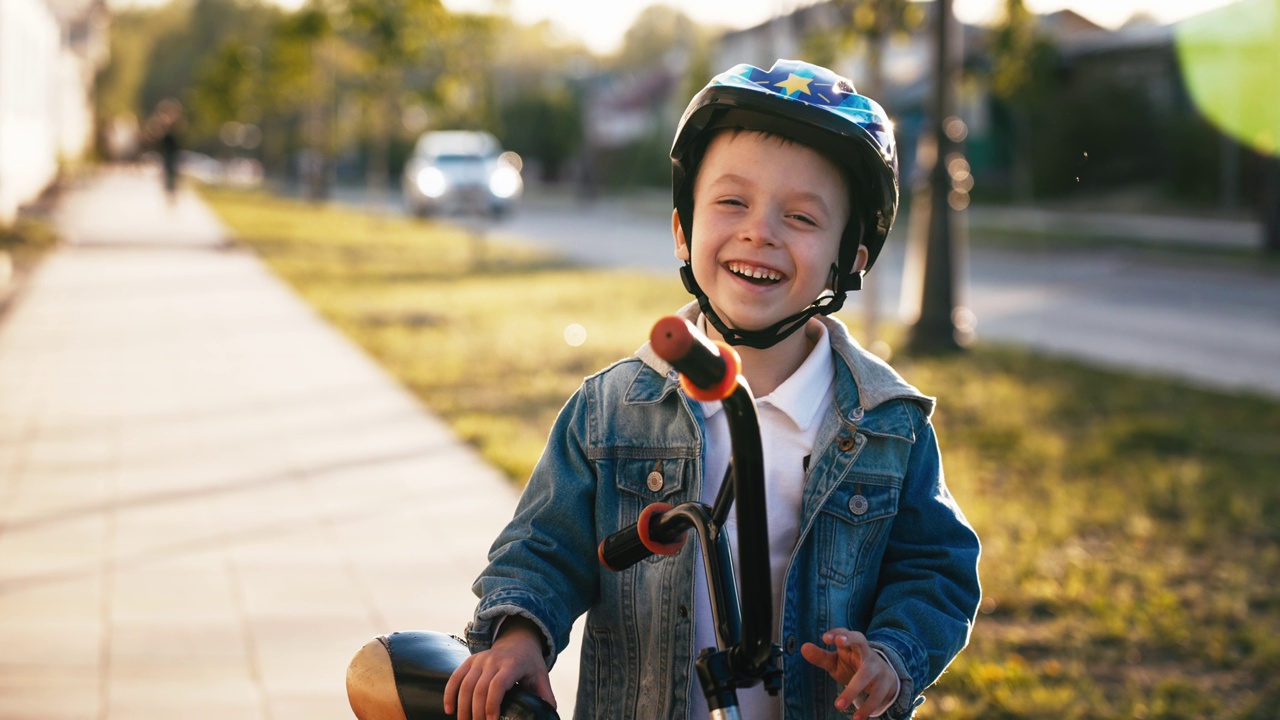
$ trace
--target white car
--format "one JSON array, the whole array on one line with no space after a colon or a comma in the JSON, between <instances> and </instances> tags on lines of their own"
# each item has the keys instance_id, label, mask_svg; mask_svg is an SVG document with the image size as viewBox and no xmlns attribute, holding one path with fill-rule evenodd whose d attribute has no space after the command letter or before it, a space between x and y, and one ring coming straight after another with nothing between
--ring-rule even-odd
<instances>
[{"instance_id":1,"label":"white car","mask_svg":"<svg viewBox=\"0 0 1280 720\"><path fill-rule=\"evenodd\" d=\"M510 211L518 202L523 190L520 157L512 152L504 152L496 138L488 132L451 130L426 132L418 139L413 154L406 164L402 178L403 197L409 211L420 216L435 214L469 214L499 217Z\"/></svg>"}]
</instances>

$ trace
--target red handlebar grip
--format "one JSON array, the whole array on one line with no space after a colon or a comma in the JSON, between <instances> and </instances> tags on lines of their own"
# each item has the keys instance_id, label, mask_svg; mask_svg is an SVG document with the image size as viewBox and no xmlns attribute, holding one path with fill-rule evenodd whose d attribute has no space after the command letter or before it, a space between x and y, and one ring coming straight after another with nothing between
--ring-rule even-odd
<instances>
[{"instance_id":1,"label":"red handlebar grip","mask_svg":"<svg viewBox=\"0 0 1280 720\"><path fill-rule=\"evenodd\" d=\"M680 374L681 386L688 395L697 400L707 402L722 400L727 397L736 389L742 362L736 351L724 342L712 342L688 321L678 316L668 316L655 323L650 335L650 345L657 354L672 365Z\"/></svg>"},{"instance_id":2,"label":"red handlebar grip","mask_svg":"<svg viewBox=\"0 0 1280 720\"><path fill-rule=\"evenodd\" d=\"M693 327L688 321L681 317L672 315L663 318L653 325L650 338L651 346L660 357L669 362L675 362L685 357L694 343Z\"/></svg>"},{"instance_id":3,"label":"red handlebar grip","mask_svg":"<svg viewBox=\"0 0 1280 720\"><path fill-rule=\"evenodd\" d=\"M637 522L610 535L601 542L598 548L598 558L603 565L610 570L619 572L655 554L663 555L674 554L683 546L684 538L683 533L676 542L665 543L655 540L652 536L652 524L664 513L672 508L670 504L658 502L649 505L643 509Z\"/></svg>"},{"instance_id":4,"label":"red handlebar grip","mask_svg":"<svg viewBox=\"0 0 1280 720\"><path fill-rule=\"evenodd\" d=\"M733 393L738 386L738 379L741 368L741 359L737 352L731 346L718 341L716 345L720 352L725 364L725 372L721 379L715 384L704 387L698 385L693 382L688 374L682 374L680 378L681 387L690 397L703 402L710 402L723 400Z\"/></svg>"},{"instance_id":5,"label":"red handlebar grip","mask_svg":"<svg viewBox=\"0 0 1280 720\"><path fill-rule=\"evenodd\" d=\"M637 525L640 541L651 553L659 555L670 555L678 552L685 542L685 536L681 535L678 540L668 543L664 543L656 540L651 536L653 517L655 513L660 515L672 509L671 504L656 502L649 505L641 512Z\"/></svg>"}]
</instances>

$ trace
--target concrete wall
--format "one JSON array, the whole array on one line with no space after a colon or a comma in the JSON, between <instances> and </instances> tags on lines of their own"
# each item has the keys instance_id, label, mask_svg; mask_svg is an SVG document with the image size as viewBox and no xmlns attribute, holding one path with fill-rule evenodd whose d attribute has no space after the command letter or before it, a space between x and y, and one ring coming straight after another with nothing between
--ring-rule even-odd
<instances>
[{"instance_id":1,"label":"concrete wall","mask_svg":"<svg viewBox=\"0 0 1280 720\"><path fill-rule=\"evenodd\" d=\"M55 178L58 167L65 101L61 99L66 85L60 23L44 0L0 0L0 224L11 224L19 206L34 199ZM85 103L83 85L78 85L82 98L79 103Z\"/></svg>"}]
</instances>

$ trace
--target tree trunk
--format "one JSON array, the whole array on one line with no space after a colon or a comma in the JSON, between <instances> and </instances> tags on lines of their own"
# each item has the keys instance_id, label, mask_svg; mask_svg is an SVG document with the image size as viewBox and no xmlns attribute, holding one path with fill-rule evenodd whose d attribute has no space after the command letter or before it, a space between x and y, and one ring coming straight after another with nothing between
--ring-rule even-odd
<instances>
[{"instance_id":1,"label":"tree trunk","mask_svg":"<svg viewBox=\"0 0 1280 720\"><path fill-rule=\"evenodd\" d=\"M928 211L928 234L924 264L920 315L910 332L909 348L916 353L936 353L960 350L962 346L958 340L954 319L955 297L954 230L950 200L952 181L947 163L955 148L945 129L951 106L950 97L954 65L949 47L952 22L952 0L938 0L935 19L936 45L933 120L937 151L934 155L929 185L927 208L915 206L913 212Z\"/></svg>"},{"instance_id":2,"label":"tree trunk","mask_svg":"<svg viewBox=\"0 0 1280 720\"><path fill-rule=\"evenodd\" d=\"M868 273L864 278L861 292L864 310L864 325L863 342L868 349L873 348L878 339L878 328L881 311L880 304L878 278L874 278ZM886 32L877 32L870 40L868 48L868 86L862 93L881 102L883 91L883 43Z\"/></svg>"},{"instance_id":3,"label":"tree trunk","mask_svg":"<svg viewBox=\"0 0 1280 720\"><path fill-rule=\"evenodd\" d=\"M379 87L374 103L374 111L371 115L372 127L372 137L366 177L368 194L371 207L379 211L383 208L388 188L390 143L389 138L391 127L388 115L393 112L394 102L389 98L390 93Z\"/></svg>"},{"instance_id":4,"label":"tree trunk","mask_svg":"<svg viewBox=\"0 0 1280 720\"><path fill-rule=\"evenodd\" d=\"M326 65L324 61L323 41L318 41L311 44L311 57L310 87L306 120L308 144L308 149L303 167L303 178L307 188L307 197L315 203L327 199L330 192L329 181L329 167L326 137L325 99L328 95L326 72Z\"/></svg>"}]
</instances>

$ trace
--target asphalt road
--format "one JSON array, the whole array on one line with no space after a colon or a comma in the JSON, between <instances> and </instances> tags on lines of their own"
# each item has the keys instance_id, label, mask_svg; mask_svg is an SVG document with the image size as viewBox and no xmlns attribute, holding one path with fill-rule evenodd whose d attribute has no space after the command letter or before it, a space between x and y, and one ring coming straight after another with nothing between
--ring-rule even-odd
<instances>
[{"instance_id":1,"label":"asphalt road","mask_svg":"<svg viewBox=\"0 0 1280 720\"><path fill-rule=\"evenodd\" d=\"M1182 228L1172 219L1125 216L1125 224L1145 245L1090 242L1024 250L992 249L977 242L969 249L957 301L974 313L978 341L1007 342L1119 368L1185 379L1197 385L1280 397L1280 267L1188 249L1187 235L1194 236L1201 228ZM486 227L491 232L524 237L587 264L674 272L679 265L672 253L669 206L662 194L585 203L566 197L529 198L514 215ZM887 249L869 277L869 290L876 292L882 317L898 317L903 306L905 223L900 222ZM851 297L848 307L859 308L866 298L866 292ZM1176 251L1159 248L1161 233L1165 233ZM999 218L1004 233L1018 217ZM348 202L361 202L361 193L344 196ZM398 211L398 199L389 197L389 207ZM1220 245L1239 246L1238 237Z\"/></svg>"}]
</instances>

